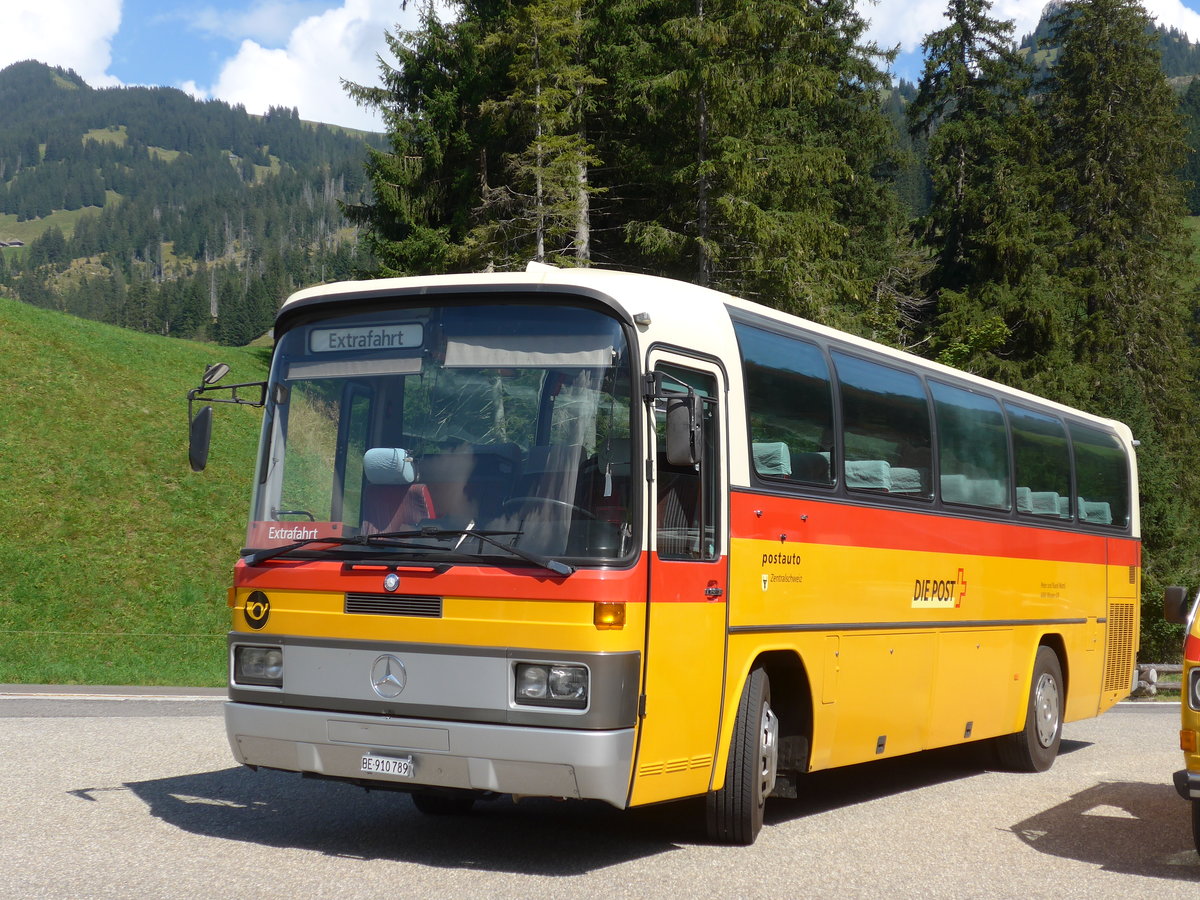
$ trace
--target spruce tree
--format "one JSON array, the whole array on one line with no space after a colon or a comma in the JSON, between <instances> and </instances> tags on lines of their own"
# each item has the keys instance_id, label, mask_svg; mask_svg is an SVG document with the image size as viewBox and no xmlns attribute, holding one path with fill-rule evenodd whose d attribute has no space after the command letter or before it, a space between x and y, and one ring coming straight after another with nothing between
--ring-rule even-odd
<instances>
[{"instance_id":1,"label":"spruce tree","mask_svg":"<svg viewBox=\"0 0 1200 900\"><path fill-rule=\"evenodd\" d=\"M1144 622L1151 637L1160 631L1157 599L1165 582L1195 583L1200 577L1193 526L1200 487L1196 480L1192 442L1197 429L1193 315L1195 280L1184 222L1183 187L1176 177L1185 153L1184 133L1175 98L1161 71L1156 41L1145 10L1131 0L1077 0L1055 19L1055 37L1061 48L1044 103L1053 138L1057 210L1069 221L1071 234L1063 249L1063 271L1075 315L1070 332L1076 362L1070 378L1063 380L1062 400L1129 422L1142 446L1139 452L1144 546Z\"/></svg>"},{"instance_id":2,"label":"spruce tree","mask_svg":"<svg viewBox=\"0 0 1200 900\"><path fill-rule=\"evenodd\" d=\"M606 234L621 233L627 242L625 264L724 289L837 325L890 338L897 335L897 293L879 289L881 285L897 286L902 246L899 205L889 181L896 163L896 134L880 108L884 55L864 39L865 25L851 2L836 0L821 4L759 0L629 0L604 8L611 40L604 53L617 112L600 154L611 164L613 202L604 204L613 224Z\"/></svg>"},{"instance_id":3,"label":"spruce tree","mask_svg":"<svg viewBox=\"0 0 1200 900\"><path fill-rule=\"evenodd\" d=\"M508 61L507 92L483 101L480 112L492 122L491 133L506 134L512 149L503 155L502 182L484 185L473 216L479 223L467 237L464 257L492 268L511 268L552 257L561 263L586 262L590 257L590 198L598 189L590 184L589 170L600 161L586 136L585 113L593 101L593 91L603 83L582 61L584 50L584 19L580 0L534 0L518 9L481 42L482 52Z\"/></svg>"},{"instance_id":4,"label":"spruce tree","mask_svg":"<svg viewBox=\"0 0 1200 900\"><path fill-rule=\"evenodd\" d=\"M1071 228L1062 263L1079 314L1073 332L1076 358L1127 366L1145 394L1160 396L1177 384L1178 361L1167 351L1184 349L1189 315L1185 278L1190 277L1182 187L1175 175L1185 156L1184 132L1174 95L1161 72L1156 44L1146 12L1132 0L1084 0L1070 4L1056 19L1056 40L1062 46L1044 104L1053 139L1055 203ZM1107 379L1084 378L1078 388L1078 400L1088 400Z\"/></svg>"},{"instance_id":5,"label":"spruce tree","mask_svg":"<svg viewBox=\"0 0 1200 900\"><path fill-rule=\"evenodd\" d=\"M1180 176L1185 185L1188 211L1193 216L1200 215L1200 78L1191 81L1180 100L1180 113L1186 126L1186 141L1189 152L1180 171Z\"/></svg>"},{"instance_id":6,"label":"spruce tree","mask_svg":"<svg viewBox=\"0 0 1200 900\"><path fill-rule=\"evenodd\" d=\"M930 324L930 350L944 362L1027 387L1047 368L1061 368L1066 350L1061 344L1063 310L1055 279L1058 220L1046 199L1042 153L1047 137L1029 99L1031 75L1018 55L1012 37L1012 23L990 18L990 0L948 0L945 28L927 35L923 43L926 59L916 97L908 112L913 134L928 137L928 158L934 198L924 222L925 239L936 257L927 288L935 301Z\"/></svg>"},{"instance_id":7,"label":"spruce tree","mask_svg":"<svg viewBox=\"0 0 1200 900\"><path fill-rule=\"evenodd\" d=\"M350 220L367 227L364 240L382 275L427 274L454 270L461 245L472 225L470 216L487 178L488 135L484 135L480 107L494 83L481 68L479 53L480 28L484 14L472 15L466 4L454 4L458 19L444 24L433 0L421 3L418 29L384 35L395 64L379 59L380 86L345 83L345 90L362 105L378 110L385 121L390 146L385 150L370 148L366 169L373 196L363 203L349 205L344 209Z\"/></svg>"}]
</instances>

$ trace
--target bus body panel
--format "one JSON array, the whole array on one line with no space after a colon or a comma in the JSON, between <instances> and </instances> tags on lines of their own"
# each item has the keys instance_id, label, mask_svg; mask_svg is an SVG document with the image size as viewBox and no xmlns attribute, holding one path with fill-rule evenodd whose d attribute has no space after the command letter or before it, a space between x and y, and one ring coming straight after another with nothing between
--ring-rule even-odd
<instances>
[{"instance_id":1,"label":"bus body panel","mask_svg":"<svg viewBox=\"0 0 1200 900\"><path fill-rule=\"evenodd\" d=\"M255 590L269 591L271 606L267 624L257 631L261 634L279 633L350 639L366 637L431 643L560 647L591 651L623 651L643 649L647 566L643 561L628 569L581 570L567 579L548 579L527 571L512 570L498 577L496 570L456 567L439 574L400 572L400 586L393 595L383 591L384 568L358 568L345 574L340 563L313 561L300 564L271 561L256 569L238 563L231 602L235 625L242 631L252 631L244 616L247 599ZM346 609L348 595L385 601L399 597L430 598L441 602L438 616L350 614ZM624 603L627 625L619 630L598 630L594 623L594 603L615 602Z\"/></svg>"},{"instance_id":2,"label":"bus body panel","mask_svg":"<svg viewBox=\"0 0 1200 900\"><path fill-rule=\"evenodd\" d=\"M230 745L240 762L357 781L601 799L621 808L692 796L723 787L742 689L756 666L769 669L772 702L782 705L789 763L811 771L1021 731L1038 646L1051 646L1063 662L1066 721L1098 714L1128 693L1136 649L1141 570L1136 471L1129 428L692 284L620 273L533 266L525 273L387 280L324 286L295 294L281 310L278 330L320 328L344 307L360 316L337 337L367 340L366 310L381 309L381 321L411 327L406 308L437 309L441 300L505 310L512 294L537 309L578 304L619 321L630 361L628 457L595 480L632 485L622 540L633 537L632 552L582 561L567 578L520 563L354 563L283 556L251 567L239 562L232 591ZM765 480L757 470L745 373L731 312L811 342L920 376L925 392L930 378L1110 434L1128 459L1128 523L1109 529L1087 523L1083 511L1048 524L1007 509L971 510L948 504L931 487L928 503L852 490L836 479L824 487ZM720 507L708 524L718 540L706 559L663 559L657 549L655 400L643 396L644 378L664 360L714 379L707 401L717 420ZM355 454L379 441L405 388L387 394L386 377L410 377L433 359L493 371L497 396L523 403L530 384L511 377L536 363L551 373L575 364L534 327L528 340L487 341L466 329L420 359L408 344L403 366L341 367L305 349L286 377L323 372L364 383L339 424L335 484L365 477ZM519 707L512 698L515 667L523 661L585 665L600 675L584 711ZM283 646L286 691L233 682L233 650L239 645ZM431 479L427 504L447 511L471 500L450 483L453 457L416 461ZM371 666L389 655L405 665L409 684L396 698L382 699L373 687ZM259 484L271 486L289 425L266 422ZM413 757L413 776L362 772L363 756ZM623 627L599 626L600 604L623 604ZM560 390L546 378L537 416L553 412ZM534 446L517 446L516 470L534 471ZM600 428L584 451L593 462L604 439ZM580 350L594 363L613 342ZM372 423L354 438L356 408ZM602 520L609 512L601 499L587 513ZM410 437L382 444L411 451ZM347 508L366 501L346 490ZM438 615L414 614L425 603ZM390 574L400 587L381 587Z\"/></svg>"},{"instance_id":3,"label":"bus body panel","mask_svg":"<svg viewBox=\"0 0 1200 900\"><path fill-rule=\"evenodd\" d=\"M718 600L654 599L651 604L652 623L648 638L645 709L640 724L639 746L630 805L639 805L701 794L711 788L722 691L725 630L725 602Z\"/></svg>"},{"instance_id":4,"label":"bus body panel","mask_svg":"<svg viewBox=\"0 0 1200 900\"><path fill-rule=\"evenodd\" d=\"M1185 769L1175 775L1175 783L1180 795L1200 805L1200 689L1189 689L1200 676L1200 605L1193 609L1190 624L1190 631L1185 635L1183 659L1181 713L1180 746L1184 756ZM1194 836L1200 852L1200 830Z\"/></svg>"}]
</instances>

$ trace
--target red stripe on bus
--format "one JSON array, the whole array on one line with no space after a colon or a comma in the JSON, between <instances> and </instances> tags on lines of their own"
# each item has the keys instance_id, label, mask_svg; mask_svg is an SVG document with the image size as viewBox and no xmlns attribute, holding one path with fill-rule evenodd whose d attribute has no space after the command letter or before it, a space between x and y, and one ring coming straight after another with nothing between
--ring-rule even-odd
<instances>
[{"instance_id":1,"label":"red stripe on bus","mask_svg":"<svg viewBox=\"0 0 1200 900\"><path fill-rule=\"evenodd\" d=\"M456 566L439 573L427 569L398 567L394 570L401 580L396 595L469 597L502 600L529 600L595 602L641 602L645 596L646 561L644 557L630 569L580 569L566 578L529 567L507 568ZM385 565L364 564L344 569L341 562L318 560L290 560L276 559L251 568L239 561L235 568L235 585L240 588L292 591L384 593L383 578L392 568Z\"/></svg>"},{"instance_id":2,"label":"red stripe on bus","mask_svg":"<svg viewBox=\"0 0 1200 900\"><path fill-rule=\"evenodd\" d=\"M1140 543L1132 539L1114 539L1104 535L1029 526L1014 522L990 522L922 512L739 492L732 493L733 530L735 538L780 541L785 534L787 541L820 545L857 546L880 549L947 553L1099 564L1137 565L1140 558Z\"/></svg>"},{"instance_id":3,"label":"red stripe on bus","mask_svg":"<svg viewBox=\"0 0 1200 900\"><path fill-rule=\"evenodd\" d=\"M1141 545L1139 541L1128 539L1110 539L1108 541L1108 564L1116 566L1132 566L1141 568Z\"/></svg>"},{"instance_id":4,"label":"red stripe on bus","mask_svg":"<svg viewBox=\"0 0 1200 900\"><path fill-rule=\"evenodd\" d=\"M1200 637L1194 634L1187 636L1184 647L1184 659L1190 662L1200 662Z\"/></svg>"}]
</instances>

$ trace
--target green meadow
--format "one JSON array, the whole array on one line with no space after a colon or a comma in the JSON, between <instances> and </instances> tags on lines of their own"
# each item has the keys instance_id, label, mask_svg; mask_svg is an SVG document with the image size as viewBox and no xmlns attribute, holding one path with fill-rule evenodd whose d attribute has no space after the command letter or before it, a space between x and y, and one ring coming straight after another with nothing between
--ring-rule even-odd
<instances>
[{"instance_id":1,"label":"green meadow","mask_svg":"<svg viewBox=\"0 0 1200 900\"><path fill-rule=\"evenodd\" d=\"M186 395L208 363L225 361L234 369L229 382L264 379L269 349L230 349L133 332L0 298L0 638L0 683L110 684L216 686L225 681L226 592L244 532L260 414L255 408L217 405L209 469L196 475L187 463Z\"/></svg>"}]
</instances>

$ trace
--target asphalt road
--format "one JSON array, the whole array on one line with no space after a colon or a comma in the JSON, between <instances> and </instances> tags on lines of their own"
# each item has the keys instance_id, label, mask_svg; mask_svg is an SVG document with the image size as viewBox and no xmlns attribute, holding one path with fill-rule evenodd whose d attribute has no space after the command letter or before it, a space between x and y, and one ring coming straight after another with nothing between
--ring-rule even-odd
<instances>
[{"instance_id":1,"label":"asphalt road","mask_svg":"<svg viewBox=\"0 0 1200 900\"><path fill-rule=\"evenodd\" d=\"M470 817L426 818L403 796L234 767L224 736L219 693L34 691L0 685L0 897L25 898L366 898L425 897L600 898L892 898L1189 898L1200 895L1200 858L1193 849L1186 805L1171 788L1171 773L1180 766L1177 707L1170 704L1124 704L1098 719L1067 725L1062 756L1048 774L1024 775L987 771L967 751L941 751L809 776L799 801L770 801L759 842L747 849L709 845L702 834L702 805L692 801L621 813L602 804L504 800L480 806Z\"/></svg>"}]
</instances>

